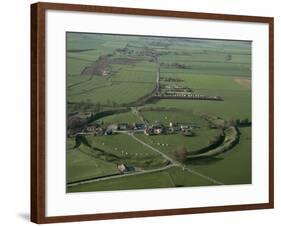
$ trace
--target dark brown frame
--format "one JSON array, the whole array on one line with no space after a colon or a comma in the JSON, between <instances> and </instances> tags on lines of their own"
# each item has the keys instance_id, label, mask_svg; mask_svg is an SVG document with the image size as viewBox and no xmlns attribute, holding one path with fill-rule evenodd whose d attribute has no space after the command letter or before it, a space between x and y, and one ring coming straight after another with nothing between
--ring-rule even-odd
<instances>
[{"instance_id":1,"label":"dark brown frame","mask_svg":"<svg viewBox=\"0 0 281 226\"><path fill-rule=\"evenodd\" d=\"M31 5L31 221L37 223L48 223L78 221L97 220L124 218L142 217L172 215L188 214L212 212L232 211L258 209L263 209L274 208L274 111L274 31L274 18L269 17L265 17L203 13L176 11L172 11L145 9L112 7L84 5L46 3L37 3ZM45 52L45 27L46 21L45 16L46 10L57 10L87 12L95 12L115 14L143 15L182 18L192 18L214 20L235 21L265 23L269 25L269 120L269 179L268 183L269 187L269 203L263 203L236 205L189 208L171 209L151 210L128 212L122 212L60 216L46 217L45 212L45 149Z\"/></svg>"}]
</instances>

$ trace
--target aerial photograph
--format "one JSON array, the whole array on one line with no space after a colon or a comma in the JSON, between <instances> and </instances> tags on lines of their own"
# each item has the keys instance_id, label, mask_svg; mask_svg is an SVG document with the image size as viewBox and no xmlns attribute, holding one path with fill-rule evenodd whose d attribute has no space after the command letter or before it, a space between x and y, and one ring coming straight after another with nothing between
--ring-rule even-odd
<instances>
[{"instance_id":1,"label":"aerial photograph","mask_svg":"<svg viewBox=\"0 0 281 226\"><path fill-rule=\"evenodd\" d=\"M91 192L140 189L181 188L188 187L240 185L252 183L251 146L251 74L252 42L248 40L225 40L182 37L149 36L72 32L66 32L66 179L66 192Z\"/></svg>"}]
</instances>

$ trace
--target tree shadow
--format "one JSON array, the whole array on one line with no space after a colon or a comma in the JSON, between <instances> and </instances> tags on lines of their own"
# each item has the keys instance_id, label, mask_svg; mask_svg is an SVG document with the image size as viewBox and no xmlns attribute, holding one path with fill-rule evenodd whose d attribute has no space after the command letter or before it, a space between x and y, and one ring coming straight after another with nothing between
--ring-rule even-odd
<instances>
[{"instance_id":1,"label":"tree shadow","mask_svg":"<svg viewBox=\"0 0 281 226\"><path fill-rule=\"evenodd\" d=\"M144 103L146 104L154 104L158 103L160 99L158 98L151 98Z\"/></svg>"},{"instance_id":2,"label":"tree shadow","mask_svg":"<svg viewBox=\"0 0 281 226\"><path fill-rule=\"evenodd\" d=\"M224 159L225 158L214 157L210 157L208 158L199 159L193 160L189 160L185 163L188 165L210 165L220 161Z\"/></svg>"}]
</instances>

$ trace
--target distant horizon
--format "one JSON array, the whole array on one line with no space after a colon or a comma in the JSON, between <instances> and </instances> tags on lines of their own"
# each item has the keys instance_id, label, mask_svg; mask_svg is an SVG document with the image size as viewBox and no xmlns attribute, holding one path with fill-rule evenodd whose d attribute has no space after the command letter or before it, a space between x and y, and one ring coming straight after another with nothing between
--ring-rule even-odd
<instances>
[{"instance_id":1,"label":"distant horizon","mask_svg":"<svg viewBox=\"0 0 281 226\"><path fill-rule=\"evenodd\" d=\"M101 36L99 35L112 36L119 36L138 37L150 38L161 39L184 39L190 40L215 41L220 41L239 42L243 42L250 43L250 44L254 41L250 40L236 39L230 39L212 38L202 38L194 37L178 36L174 36L156 35L149 35L131 34L124 34L110 33L106 33L88 32L82 32L70 31L66 31L66 36L69 34L94 35Z\"/></svg>"}]
</instances>

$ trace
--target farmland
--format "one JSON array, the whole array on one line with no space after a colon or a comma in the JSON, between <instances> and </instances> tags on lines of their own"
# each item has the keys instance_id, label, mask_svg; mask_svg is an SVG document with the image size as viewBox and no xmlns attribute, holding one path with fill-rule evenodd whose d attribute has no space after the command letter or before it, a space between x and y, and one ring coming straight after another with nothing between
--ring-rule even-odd
<instances>
[{"instance_id":1,"label":"farmland","mask_svg":"<svg viewBox=\"0 0 281 226\"><path fill-rule=\"evenodd\" d=\"M251 184L251 42L247 41L224 40L118 35L75 33L69 32L67 36L67 74L66 83L68 125L67 132L66 169L67 192L103 191L114 190L217 185Z\"/></svg>"}]
</instances>

